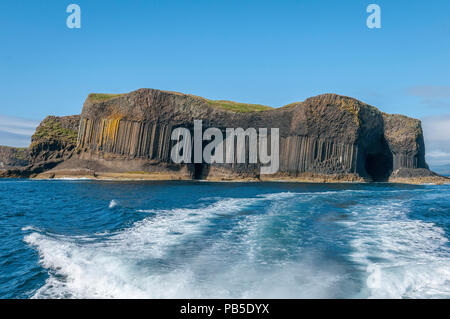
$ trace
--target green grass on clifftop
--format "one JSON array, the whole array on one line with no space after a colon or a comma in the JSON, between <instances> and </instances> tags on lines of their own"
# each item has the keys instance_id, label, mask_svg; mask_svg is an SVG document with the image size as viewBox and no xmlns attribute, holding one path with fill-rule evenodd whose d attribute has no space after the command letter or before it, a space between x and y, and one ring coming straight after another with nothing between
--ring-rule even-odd
<instances>
[{"instance_id":1,"label":"green grass on clifftop","mask_svg":"<svg viewBox=\"0 0 450 319\"><path fill-rule=\"evenodd\" d=\"M92 93L88 95L88 99L94 102L101 102L109 100L123 95L125 94L104 94L96 93Z\"/></svg>"},{"instance_id":2,"label":"green grass on clifftop","mask_svg":"<svg viewBox=\"0 0 450 319\"><path fill-rule=\"evenodd\" d=\"M272 108L264 105L256 104L238 103L238 102L219 100L206 100L209 105L209 106L226 110L237 112L253 112L264 111L274 109Z\"/></svg>"},{"instance_id":3,"label":"green grass on clifftop","mask_svg":"<svg viewBox=\"0 0 450 319\"><path fill-rule=\"evenodd\" d=\"M76 144L77 140L78 132L74 130L69 129L62 127L61 123L54 119L50 118L43 121L38 127L36 131L32 137L31 147L43 141L53 140L59 140L64 143L69 144Z\"/></svg>"},{"instance_id":4,"label":"green grass on clifftop","mask_svg":"<svg viewBox=\"0 0 450 319\"><path fill-rule=\"evenodd\" d=\"M28 148L14 148L14 154L17 159L22 160L27 160L28 158Z\"/></svg>"},{"instance_id":5,"label":"green grass on clifftop","mask_svg":"<svg viewBox=\"0 0 450 319\"><path fill-rule=\"evenodd\" d=\"M241 113L250 112L256 112L261 111L272 110L273 108L265 105L244 103L240 103L232 101L220 100L212 100L204 99L210 107L236 112L243 112ZM96 93L92 93L88 95L88 100L95 103L103 102L111 100L118 97L126 95L128 93L122 94L114 94ZM166 91L161 91L167 93L179 95L185 95L182 93L172 92ZM196 97L202 99L204 98L198 97Z\"/></svg>"}]
</instances>

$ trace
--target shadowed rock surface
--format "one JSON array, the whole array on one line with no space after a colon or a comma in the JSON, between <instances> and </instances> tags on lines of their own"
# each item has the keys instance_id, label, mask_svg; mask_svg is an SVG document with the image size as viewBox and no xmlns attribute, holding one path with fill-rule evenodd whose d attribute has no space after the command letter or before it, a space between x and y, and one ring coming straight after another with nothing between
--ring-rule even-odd
<instances>
[{"instance_id":1,"label":"shadowed rock surface","mask_svg":"<svg viewBox=\"0 0 450 319\"><path fill-rule=\"evenodd\" d=\"M15 167L8 167L7 171L3 173L3 176L12 177L31 177L37 174L42 173L54 167L66 159L71 157L76 146L78 130L80 119L79 115L67 116L63 117L49 116L44 119L37 128L36 131L32 137L30 146L26 151L26 159L21 161L21 165L15 165Z\"/></svg>"},{"instance_id":2,"label":"shadowed rock surface","mask_svg":"<svg viewBox=\"0 0 450 319\"><path fill-rule=\"evenodd\" d=\"M66 158L70 156L76 146L80 118L79 114L74 116L67 116L63 117L49 116L43 120L37 128L35 134L32 136L30 148L30 156L31 164L35 164L46 161Z\"/></svg>"},{"instance_id":3,"label":"shadowed rock surface","mask_svg":"<svg viewBox=\"0 0 450 319\"><path fill-rule=\"evenodd\" d=\"M4 146L0 146L0 170L10 169L16 167L22 167L28 165L29 161L29 153L27 148L19 148Z\"/></svg>"},{"instance_id":4,"label":"shadowed rock surface","mask_svg":"<svg viewBox=\"0 0 450 319\"><path fill-rule=\"evenodd\" d=\"M48 118L38 127L31 146L31 165L43 173L38 177L71 176L88 176L100 178L163 179L197 179L220 180L241 179L327 181L393 181L397 178L420 177L423 181L441 178L429 171L425 159L425 149L420 121L400 115L388 115L371 106L352 98L331 94L324 94L274 110L265 106L222 101L213 101L192 95L149 89L141 89L130 93L117 95L89 94L80 117ZM170 158L171 149L178 141L171 141L171 132L178 127L184 127L193 131L194 120L203 120L203 130L212 127L219 128L225 136L226 128L269 128L280 128L280 170L274 175L260 175L260 164L238 164L235 155L233 164L174 164ZM49 126L52 134L42 133ZM40 168L44 164L52 167ZM246 143L246 153L250 146Z\"/></svg>"}]
</instances>

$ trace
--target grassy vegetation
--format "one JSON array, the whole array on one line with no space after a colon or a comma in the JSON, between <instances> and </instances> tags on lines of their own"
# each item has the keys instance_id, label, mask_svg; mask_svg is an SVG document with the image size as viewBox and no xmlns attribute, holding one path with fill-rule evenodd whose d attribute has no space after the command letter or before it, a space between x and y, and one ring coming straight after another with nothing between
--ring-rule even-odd
<instances>
[{"instance_id":1,"label":"grassy vegetation","mask_svg":"<svg viewBox=\"0 0 450 319\"><path fill-rule=\"evenodd\" d=\"M123 95L125 94L104 94L96 93L92 93L88 95L88 99L94 102L101 102L109 100Z\"/></svg>"},{"instance_id":2,"label":"grassy vegetation","mask_svg":"<svg viewBox=\"0 0 450 319\"><path fill-rule=\"evenodd\" d=\"M274 109L272 108L264 105L256 104L238 103L238 102L219 100L207 100L208 104L212 107L219 108L231 111L238 112L253 112L264 111Z\"/></svg>"},{"instance_id":3,"label":"grassy vegetation","mask_svg":"<svg viewBox=\"0 0 450 319\"><path fill-rule=\"evenodd\" d=\"M280 109L283 108L287 108L300 104L298 103L303 103L301 102L295 102L288 104L280 107Z\"/></svg>"},{"instance_id":4,"label":"grassy vegetation","mask_svg":"<svg viewBox=\"0 0 450 319\"><path fill-rule=\"evenodd\" d=\"M17 159L22 160L28 160L28 148L14 148L14 155Z\"/></svg>"},{"instance_id":5,"label":"grassy vegetation","mask_svg":"<svg viewBox=\"0 0 450 319\"><path fill-rule=\"evenodd\" d=\"M274 109L268 106L257 104L240 103L231 101L221 100L206 100L209 106L216 108L218 108L235 112L253 112L264 111ZM96 93L92 93L88 95L88 100L95 102L104 102L127 94L110 94ZM181 95L181 93L173 92L167 92L169 93Z\"/></svg>"},{"instance_id":6,"label":"grassy vegetation","mask_svg":"<svg viewBox=\"0 0 450 319\"><path fill-rule=\"evenodd\" d=\"M71 130L63 127L59 121L53 119L49 119L41 123L32 137L32 142L31 146L32 146L44 140L57 139L68 144L76 144L77 140L77 136L78 134L76 130Z\"/></svg>"}]
</instances>

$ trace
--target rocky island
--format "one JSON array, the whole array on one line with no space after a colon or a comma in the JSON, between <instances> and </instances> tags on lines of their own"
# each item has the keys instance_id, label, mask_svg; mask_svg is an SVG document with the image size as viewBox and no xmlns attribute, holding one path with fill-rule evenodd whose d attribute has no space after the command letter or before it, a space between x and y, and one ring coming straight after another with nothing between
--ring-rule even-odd
<instances>
[{"instance_id":1,"label":"rocky island","mask_svg":"<svg viewBox=\"0 0 450 319\"><path fill-rule=\"evenodd\" d=\"M430 171L425 161L425 145L420 121L406 116L385 114L374 107L352 98L333 94L324 94L278 108L227 101L215 101L192 95L151 89L141 89L127 94L90 94L85 101L81 115L61 117L49 116L37 128L29 148L21 151L4 147L0 148L1 177L46 178L75 178L145 180L186 180L199 179L215 181L240 180L260 180L324 182L360 182L369 181L412 183L446 183L450 180ZM171 132L178 127L193 128L194 120L202 120L204 128L214 127L224 131L228 127L253 128L279 128L279 171L270 175L260 175L259 164L245 163L172 163L170 156L170 150L176 142L171 139Z\"/></svg>"}]
</instances>

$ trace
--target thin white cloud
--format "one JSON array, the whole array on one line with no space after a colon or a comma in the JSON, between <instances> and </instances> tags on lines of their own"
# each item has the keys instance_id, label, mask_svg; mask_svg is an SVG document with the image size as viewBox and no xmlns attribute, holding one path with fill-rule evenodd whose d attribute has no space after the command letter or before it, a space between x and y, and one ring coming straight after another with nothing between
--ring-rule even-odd
<instances>
[{"instance_id":1,"label":"thin white cloud","mask_svg":"<svg viewBox=\"0 0 450 319\"><path fill-rule=\"evenodd\" d=\"M407 89L407 92L411 95L423 98L425 99L430 98L434 99L435 98L450 98L450 86L436 86L429 85L425 86L417 86L411 87Z\"/></svg>"},{"instance_id":2,"label":"thin white cloud","mask_svg":"<svg viewBox=\"0 0 450 319\"><path fill-rule=\"evenodd\" d=\"M427 157L428 156L431 158L439 159L446 158L450 158L450 153L444 152L437 150L436 151L432 151L427 153Z\"/></svg>"},{"instance_id":3,"label":"thin white cloud","mask_svg":"<svg viewBox=\"0 0 450 319\"><path fill-rule=\"evenodd\" d=\"M0 127L0 131L18 135L31 136L34 132L35 131L34 129L30 129L18 127L3 125L1 126Z\"/></svg>"},{"instance_id":4,"label":"thin white cloud","mask_svg":"<svg viewBox=\"0 0 450 319\"><path fill-rule=\"evenodd\" d=\"M7 116L0 115L0 145L4 145L15 146L19 147L28 146L31 137L35 131L36 127L39 125L39 121Z\"/></svg>"},{"instance_id":5,"label":"thin white cloud","mask_svg":"<svg viewBox=\"0 0 450 319\"><path fill-rule=\"evenodd\" d=\"M38 124L39 126L39 121L27 119L16 117L12 117L8 116L0 115L0 126L3 125L8 125L21 127L36 128Z\"/></svg>"},{"instance_id":6,"label":"thin white cloud","mask_svg":"<svg viewBox=\"0 0 450 319\"><path fill-rule=\"evenodd\" d=\"M424 135L426 151L426 156L427 160L430 165L437 165L450 164L450 115L443 115L439 116L426 117L422 120Z\"/></svg>"},{"instance_id":7,"label":"thin white cloud","mask_svg":"<svg viewBox=\"0 0 450 319\"><path fill-rule=\"evenodd\" d=\"M407 95L414 96L420 98L420 103L424 106L428 108L450 108L450 86L438 86L428 85L426 86L417 86L411 87L407 89Z\"/></svg>"}]
</instances>

